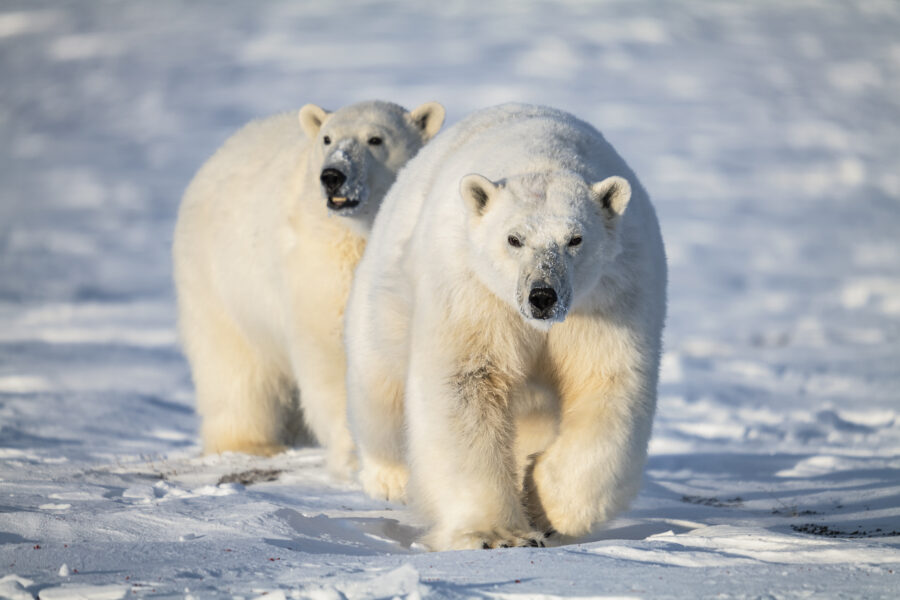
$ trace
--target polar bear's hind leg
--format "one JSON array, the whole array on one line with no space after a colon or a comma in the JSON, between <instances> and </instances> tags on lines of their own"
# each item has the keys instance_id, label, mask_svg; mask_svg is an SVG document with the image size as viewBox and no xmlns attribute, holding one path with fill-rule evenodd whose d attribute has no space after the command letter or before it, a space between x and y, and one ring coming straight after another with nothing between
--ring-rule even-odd
<instances>
[{"instance_id":1,"label":"polar bear's hind leg","mask_svg":"<svg viewBox=\"0 0 900 600\"><path fill-rule=\"evenodd\" d=\"M291 382L272 361L266 360L225 315L212 310L206 310L183 322L190 322L190 331L182 331L186 349L191 358L195 383L198 411L203 419L201 436L205 454L229 451L268 456L284 451L286 442L284 424L295 419L291 414L295 409Z\"/></svg>"}]
</instances>

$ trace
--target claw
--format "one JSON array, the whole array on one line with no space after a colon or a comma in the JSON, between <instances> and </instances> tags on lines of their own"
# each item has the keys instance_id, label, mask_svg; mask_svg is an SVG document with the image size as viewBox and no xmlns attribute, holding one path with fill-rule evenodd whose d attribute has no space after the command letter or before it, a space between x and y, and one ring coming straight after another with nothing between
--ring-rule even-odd
<instances>
[{"instance_id":1,"label":"claw","mask_svg":"<svg viewBox=\"0 0 900 600\"><path fill-rule=\"evenodd\" d=\"M491 547L487 542L483 542L482 547L482 549L491 549Z\"/></svg>"}]
</instances>

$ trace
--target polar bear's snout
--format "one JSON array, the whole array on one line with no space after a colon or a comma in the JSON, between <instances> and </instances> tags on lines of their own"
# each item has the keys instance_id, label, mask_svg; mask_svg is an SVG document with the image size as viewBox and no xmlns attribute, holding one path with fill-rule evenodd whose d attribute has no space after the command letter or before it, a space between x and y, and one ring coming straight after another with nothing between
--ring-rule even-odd
<instances>
[{"instance_id":1,"label":"polar bear's snout","mask_svg":"<svg viewBox=\"0 0 900 600\"><path fill-rule=\"evenodd\" d=\"M527 275L524 279L524 285L520 285L517 295L519 310L523 317L532 325L544 330L553 323L564 321L569 311L572 292L564 277L548 278L539 277L530 279Z\"/></svg>"},{"instance_id":2,"label":"polar bear's snout","mask_svg":"<svg viewBox=\"0 0 900 600\"><path fill-rule=\"evenodd\" d=\"M346 192L341 194L341 189L348 178L344 173L335 168L330 167L324 169L320 176L320 180L327 197L327 204L328 208L334 211L341 211L351 209L360 204L360 197L350 197Z\"/></svg>"},{"instance_id":3,"label":"polar bear's snout","mask_svg":"<svg viewBox=\"0 0 900 600\"><path fill-rule=\"evenodd\" d=\"M346 216L352 214L356 208L368 198L368 188L366 184L367 165L364 154L356 143L350 138L337 143L334 151L327 157L319 178L323 192L327 200L327 206L333 212Z\"/></svg>"},{"instance_id":4,"label":"polar bear's snout","mask_svg":"<svg viewBox=\"0 0 900 600\"><path fill-rule=\"evenodd\" d=\"M561 322L567 317L573 292L566 262L558 245L538 250L522 265L519 275L516 294L519 310L523 317L533 325L543 330L554 322Z\"/></svg>"},{"instance_id":5,"label":"polar bear's snout","mask_svg":"<svg viewBox=\"0 0 900 600\"><path fill-rule=\"evenodd\" d=\"M538 319L548 319L551 315L553 307L556 305L558 297L556 291L551 287L546 287L545 284L537 284L542 287L533 287L529 294L528 301L531 307L532 317Z\"/></svg>"},{"instance_id":6,"label":"polar bear's snout","mask_svg":"<svg viewBox=\"0 0 900 600\"><path fill-rule=\"evenodd\" d=\"M346 176L340 171L334 168L325 168L320 175L320 180L327 193L330 195L334 195L339 189L346 179Z\"/></svg>"}]
</instances>

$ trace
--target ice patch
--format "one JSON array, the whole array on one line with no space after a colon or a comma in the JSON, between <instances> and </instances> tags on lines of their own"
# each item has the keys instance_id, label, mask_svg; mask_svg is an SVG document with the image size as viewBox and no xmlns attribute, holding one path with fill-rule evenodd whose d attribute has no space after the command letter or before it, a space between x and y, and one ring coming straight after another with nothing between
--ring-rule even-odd
<instances>
[{"instance_id":1,"label":"ice patch","mask_svg":"<svg viewBox=\"0 0 900 600\"><path fill-rule=\"evenodd\" d=\"M33 452L12 448L0 448L0 458L5 459L18 459L38 462L41 460L39 456Z\"/></svg>"},{"instance_id":2,"label":"ice patch","mask_svg":"<svg viewBox=\"0 0 900 600\"><path fill-rule=\"evenodd\" d=\"M145 504L153 502L163 502L171 500L210 496L215 497L232 495L244 489L244 486L237 483L224 483L220 485L205 485L192 489L183 489L168 481L160 481L152 486L142 485L129 487L122 492L122 498L136 501L140 504Z\"/></svg>"},{"instance_id":3,"label":"ice patch","mask_svg":"<svg viewBox=\"0 0 900 600\"><path fill-rule=\"evenodd\" d=\"M29 332L21 331L8 331L0 333L0 342L23 342L36 341L52 344L111 344L150 348L170 347L176 345L177 337L174 329L142 329L122 327L110 327L84 328L69 326L65 327L36 329Z\"/></svg>"},{"instance_id":4,"label":"ice patch","mask_svg":"<svg viewBox=\"0 0 900 600\"><path fill-rule=\"evenodd\" d=\"M25 589L33 584L33 580L18 576L14 574L11 574L0 577L0 598L11 600L34 600L34 596Z\"/></svg>"},{"instance_id":5,"label":"ice patch","mask_svg":"<svg viewBox=\"0 0 900 600\"><path fill-rule=\"evenodd\" d=\"M746 379L750 379L758 381L772 381L775 376L773 372L769 367L757 362L734 360L736 361L726 361L722 363L722 367L725 372L734 374Z\"/></svg>"},{"instance_id":6,"label":"ice patch","mask_svg":"<svg viewBox=\"0 0 900 600\"><path fill-rule=\"evenodd\" d=\"M0 376L0 392L5 393L21 394L45 391L52 387L44 377L25 375L11 375L9 376Z\"/></svg>"},{"instance_id":7,"label":"ice patch","mask_svg":"<svg viewBox=\"0 0 900 600\"><path fill-rule=\"evenodd\" d=\"M9 12L4 14L0 14L0 38L4 38L39 32L47 30L57 25L60 20L60 15L54 12L48 11L32 11L26 12Z\"/></svg>"},{"instance_id":8,"label":"ice patch","mask_svg":"<svg viewBox=\"0 0 900 600\"><path fill-rule=\"evenodd\" d=\"M660 370L660 380L665 383L678 383L684 380L684 376L681 359L678 354L671 352L667 352L662 355Z\"/></svg>"},{"instance_id":9,"label":"ice patch","mask_svg":"<svg viewBox=\"0 0 900 600\"><path fill-rule=\"evenodd\" d=\"M65 510L71 508L71 504L66 504L62 503L58 504L54 504L50 503L51 504L43 504L39 506L39 509L44 510L54 510L58 511Z\"/></svg>"},{"instance_id":10,"label":"ice patch","mask_svg":"<svg viewBox=\"0 0 900 600\"><path fill-rule=\"evenodd\" d=\"M682 534L651 537L635 546L599 546L586 549L592 553L631 561L687 567L731 567L751 565L757 563L800 564L839 564L851 559L858 563L900 563L900 553L888 546L875 546L842 540L821 539L779 534L723 525L716 525L695 530Z\"/></svg>"},{"instance_id":11,"label":"ice patch","mask_svg":"<svg viewBox=\"0 0 900 600\"><path fill-rule=\"evenodd\" d=\"M292 595L293 598L302 598L306 600L346 600L346 596L332 586L325 586L323 587L308 587L298 591L296 594Z\"/></svg>"},{"instance_id":12,"label":"ice patch","mask_svg":"<svg viewBox=\"0 0 900 600\"><path fill-rule=\"evenodd\" d=\"M177 431L166 429L155 429L150 432L150 435L161 440L182 441L189 439L193 439L193 436L184 432Z\"/></svg>"},{"instance_id":13,"label":"ice patch","mask_svg":"<svg viewBox=\"0 0 900 600\"><path fill-rule=\"evenodd\" d=\"M854 279L845 284L841 293L841 300L844 307L853 310L860 309L870 306L885 314L892 315L900 315L900 280L884 277L867 277Z\"/></svg>"},{"instance_id":14,"label":"ice patch","mask_svg":"<svg viewBox=\"0 0 900 600\"><path fill-rule=\"evenodd\" d=\"M733 423L721 422L717 423L711 422L698 422L694 423L678 423L675 428L687 434L710 440L719 439L729 439L738 440L743 438L747 432L747 428L743 425Z\"/></svg>"},{"instance_id":15,"label":"ice patch","mask_svg":"<svg viewBox=\"0 0 900 600\"><path fill-rule=\"evenodd\" d=\"M775 477L784 477L803 478L816 477L832 473L836 471L841 470L843 462L840 458L833 456L820 455L807 458L800 461L791 468L782 470L775 473Z\"/></svg>"},{"instance_id":16,"label":"ice patch","mask_svg":"<svg viewBox=\"0 0 900 600\"><path fill-rule=\"evenodd\" d=\"M65 584L58 587L42 589L39 593L39 600L118 600L125 597L129 590L129 586L113 585L93 585Z\"/></svg>"},{"instance_id":17,"label":"ice patch","mask_svg":"<svg viewBox=\"0 0 900 600\"><path fill-rule=\"evenodd\" d=\"M283 590L277 590L273 591L265 591L260 595L254 598L254 600L286 600L287 598Z\"/></svg>"},{"instance_id":18,"label":"ice patch","mask_svg":"<svg viewBox=\"0 0 900 600\"><path fill-rule=\"evenodd\" d=\"M411 563L405 563L400 567L364 581L350 583L338 586L345 596L352 598L358 597L383 598L405 597L411 600L427 596L431 590L427 585L421 583L418 570Z\"/></svg>"},{"instance_id":19,"label":"ice patch","mask_svg":"<svg viewBox=\"0 0 900 600\"><path fill-rule=\"evenodd\" d=\"M886 428L894 426L897 423L898 413L891 410L870 410L866 411L842 409L837 412L841 419L851 423L858 424L873 428Z\"/></svg>"}]
</instances>

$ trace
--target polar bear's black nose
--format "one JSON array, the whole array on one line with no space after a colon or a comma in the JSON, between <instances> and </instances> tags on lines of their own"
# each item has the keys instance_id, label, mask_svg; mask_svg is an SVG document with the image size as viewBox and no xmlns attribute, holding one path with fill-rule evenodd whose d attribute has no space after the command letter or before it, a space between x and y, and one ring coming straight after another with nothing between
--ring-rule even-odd
<instances>
[{"instance_id":1,"label":"polar bear's black nose","mask_svg":"<svg viewBox=\"0 0 900 600\"><path fill-rule=\"evenodd\" d=\"M320 179L321 183L329 194L332 194L336 192L346 180L346 176L341 172L333 168L326 168L321 172Z\"/></svg>"},{"instance_id":2,"label":"polar bear's black nose","mask_svg":"<svg viewBox=\"0 0 900 600\"><path fill-rule=\"evenodd\" d=\"M554 289L549 287L540 287L532 289L529 295L529 302L532 307L532 313L535 318L547 318L549 309L555 305L557 301L557 295Z\"/></svg>"}]
</instances>

